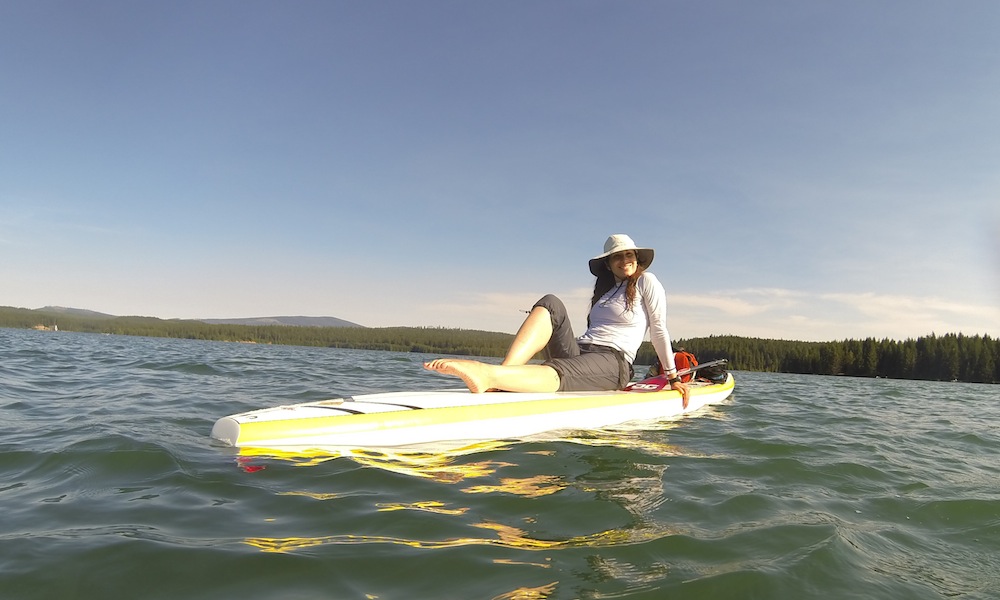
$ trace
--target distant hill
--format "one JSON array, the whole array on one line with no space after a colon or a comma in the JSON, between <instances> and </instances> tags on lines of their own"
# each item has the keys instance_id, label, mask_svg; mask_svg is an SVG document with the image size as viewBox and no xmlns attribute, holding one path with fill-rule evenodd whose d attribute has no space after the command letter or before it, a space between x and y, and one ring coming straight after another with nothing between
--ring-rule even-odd
<instances>
[{"instance_id":1,"label":"distant hill","mask_svg":"<svg viewBox=\"0 0 1000 600\"><path fill-rule=\"evenodd\" d=\"M69 315L88 318L107 319L111 319L116 318L116 316L89 310L55 306L47 306L36 310L43 312Z\"/></svg>"},{"instance_id":2,"label":"distant hill","mask_svg":"<svg viewBox=\"0 0 1000 600\"><path fill-rule=\"evenodd\" d=\"M332 317L285 316L278 316L274 317L244 318L220 319L200 319L200 321L211 324L225 324L259 326L276 325L313 327L363 327L362 325Z\"/></svg>"},{"instance_id":3,"label":"distant hill","mask_svg":"<svg viewBox=\"0 0 1000 600\"><path fill-rule=\"evenodd\" d=\"M332 317L284 316L277 316L273 317L214 319L191 319L210 324L225 324L259 326L278 325L312 327L365 327L355 323ZM96 319L114 319L118 316L84 309L53 306L47 306L36 310L41 312Z\"/></svg>"}]
</instances>

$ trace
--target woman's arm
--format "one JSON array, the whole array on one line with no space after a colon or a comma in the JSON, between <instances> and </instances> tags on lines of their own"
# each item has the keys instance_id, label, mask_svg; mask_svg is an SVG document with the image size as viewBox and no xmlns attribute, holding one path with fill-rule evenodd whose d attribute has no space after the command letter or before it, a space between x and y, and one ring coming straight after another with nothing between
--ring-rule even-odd
<instances>
[{"instance_id":1,"label":"woman's arm","mask_svg":"<svg viewBox=\"0 0 1000 600\"><path fill-rule=\"evenodd\" d=\"M664 288L653 274L648 272L643 274L639 281L639 289L647 316L651 344L652 344L661 364L668 375L676 371L671 341L666 324L666 296Z\"/></svg>"},{"instance_id":2,"label":"woman's arm","mask_svg":"<svg viewBox=\"0 0 1000 600\"><path fill-rule=\"evenodd\" d=\"M690 392L687 385L676 376L676 367L670 338L666 323L666 295L663 287L655 276L648 272L643 274L640 280L639 290L643 300L643 306L646 311L649 324L650 339L672 388L681 392L683 409L688 407Z\"/></svg>"}]
</instances>

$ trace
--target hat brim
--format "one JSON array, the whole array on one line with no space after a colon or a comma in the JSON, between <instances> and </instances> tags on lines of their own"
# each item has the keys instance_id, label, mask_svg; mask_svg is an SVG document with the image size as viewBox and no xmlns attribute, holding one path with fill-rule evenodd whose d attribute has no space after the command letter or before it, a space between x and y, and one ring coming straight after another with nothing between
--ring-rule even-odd
<instances>
[{"instance_id":1,"label":"hat brim","mask_svg":"<svg viewBox=\"0 0 1000 600\"><path fill-rule=\"evenodd\" d=\"M602 271L607 269L607 258L618 251L613 252L607 252L594 258L589 261L590 272L595 276L599 276ZM637 263L646 270L651 264L655 254L653 249L649 248L633 248L637 256Z\"/></svg>"}]
</instances>

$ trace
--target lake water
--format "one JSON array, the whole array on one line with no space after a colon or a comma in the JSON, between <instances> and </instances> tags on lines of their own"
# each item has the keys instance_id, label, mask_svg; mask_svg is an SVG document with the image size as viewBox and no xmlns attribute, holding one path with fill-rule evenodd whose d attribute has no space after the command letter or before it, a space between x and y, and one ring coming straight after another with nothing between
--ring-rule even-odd
<instances>
[{"instance_id":1,"label":"lake water","mask_svg":"<svg viewBox=\"0 0 1000 600\"><path fill-rule=\"evenodd\" d=\"M423 355L0 329L0 599L212 598L338 599L815 598L1000 598L1000 388L994 386L736 372L737 389L729 400L690 417L625 429L579 432L522 442L489 443L450 452L287 456L243 455L208 438L216 418L250 409L359 393L455 387L456 381L422 370Z\"/></svg>"}]
</instances>

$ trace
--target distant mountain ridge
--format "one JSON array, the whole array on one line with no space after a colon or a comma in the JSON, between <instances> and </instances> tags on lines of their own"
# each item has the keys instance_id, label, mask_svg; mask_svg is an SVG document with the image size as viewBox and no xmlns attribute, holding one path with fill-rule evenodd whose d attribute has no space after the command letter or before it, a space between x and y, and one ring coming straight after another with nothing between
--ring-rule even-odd
<instances>
[{"instance_id":1,"label":"distant mountain ridge","mask_svg":"<svg viewBox=\"0 0 1000 600\"><path fill-rule=\"evenodd\" d=\"M224 319L199 319L200 321L211 324L226 324L260 326L275 325L311 327L365 327L359 324L332 317L287 316L276 316L274 317L240 318Z\"/></svg>"},{"instance_id":2,"label":"distant mountain ridge","mask_svg":"<svg viewBox=\"0 0 1000 600\"><path fill-rule=\"evenodd\" d=\"M210 324L227 324L257 326L282 325L287 326L318 327L365 327L362 325L332 317L288 316L276 316L272 317L241 318L219 319L190 319ZM87 318L110 319L117 318L116 316L91 310L56 306L47 306L36 310L43 312L62 314Z\"/></svg>"},{"instance_id":3,"label":"distant mountain ridge","mask_svg":"<svg viewBox=\"0 0 1000 600\"><path fill-rule=\"evenodd\" d=\"M37 309L38 311L51 313L64 314L81 317L91 318L111 319L117 316L90 310L55 306L45 306L45 307Z\"/></svg>"}]
</instances>

